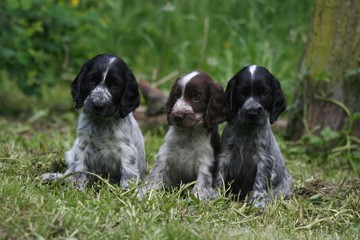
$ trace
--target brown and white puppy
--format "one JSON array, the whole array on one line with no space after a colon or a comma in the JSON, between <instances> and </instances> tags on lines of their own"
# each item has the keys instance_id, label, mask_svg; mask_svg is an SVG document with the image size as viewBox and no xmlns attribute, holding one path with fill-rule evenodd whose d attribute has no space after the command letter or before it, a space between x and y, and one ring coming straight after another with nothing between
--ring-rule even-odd
<instances>
[{"instance_id":1,"label":"brown and white puppy","mask_svg":"<svg viewBox=\"0 0 360 240\"><path fill-rule=\"evenodd\" d=\"M201 199L215 198L216 194L212 186L216 155L217 155L220 149L220 139L216 125L226 120L226 99L222 87L214 82L207 74L197 71L193 71L177 79L172 88L167 104L167 116L170 127L165 137L165 142L161 147L159 151L156 163L150 175L150 187L155 186L158 188L166 187L165 188L175 187L196 181L192 193L196 195Z\"/></svg>"},{"instance_id":2,"label":"brown and white puppy","mask_svg":"<svg viewBox=\"0 0 360 240\"><path fill-rule=\"evenodd\" d=\"M230 187L231 192L243 198L251 192L250 202L256 207L264 207L267 201L271 201L271 197L277 197L281 195L287 199L290 195L291 177L286 168L284 159L282 154L271 129L271 125L286 108L286 101L279 82L266 68L260 66L253 65L242 68L229 82L225 92L229 106L229 112L227 118L227 124L222 135L222 148L221 152L218 156L218 162L219 174L216 178L215 185L222 186L222 178Z\"/></svg>"}]
</instances>

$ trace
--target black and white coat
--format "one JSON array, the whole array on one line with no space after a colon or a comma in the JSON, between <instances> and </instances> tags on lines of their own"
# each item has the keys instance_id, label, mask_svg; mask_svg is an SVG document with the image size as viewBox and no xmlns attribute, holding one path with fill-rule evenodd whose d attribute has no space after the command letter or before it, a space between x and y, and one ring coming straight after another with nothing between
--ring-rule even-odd
<instances>
[{"instance_id":1,"label":"black and white coat","mask_svg":"<svg viewBox=\"0 0 360 240\"><path fill-rule=\"evenodd\" d=\"M218 157L218 175L215 182L216 186L222 186L223 181L229 186L232 193L243 198L251 192L250 201L256 207L264 207L267 201L274 197L282 196L288 198L291 193L290 187L291 183L291 178L285 166L285 161L271 129L271 125L286 108L286 101L279 82L266 68L254 65L241 69L228 83L225 93L229 107L229 112L227 116L227 124L222 135L222 150Z\"/></svg>"},{"instance_id":2,"label":"black and white coat","mask_svg":"<svg viewBox=\"0 0 360 240\"><path fill-rule=\"evenodd\" d=\"M159 150L156 163L150 174L150 181L149 187L166 188L177 187L184 184L195 182L192 192L201 199L215 198L216 194L212 186L214 171L216 163L215 160L220 148L220 138L217 129L217 124L225 121L226 109L226 105L225 96L221 87L213 82L209 76L201 72L195 71L187 74L177 79L172 88L167 105L167 115L170 126L165 138L165 142Z\"/></svg>"},{"instance_id":3,"label":"black and white coat","mask_svg":"<svg viewBox=\"0 0 360 240\"><path fill-rule=\"evenodd\" d=\"M131 112L139 106L140 100L140 96L138 90L138 85L135 77L132 72L123 60L114 55L106 54L101 54L86 62L82 67L79 73L71 85L71 93L77 109L82 107L83 111L80 116L77 128L78 137L75 141L73 147L65 154L65 158L68 168L65 174L76 172L89 172L97 174L109 179L111 182L120 183L123 188L129 188L129 181L143 180L145 176L146 160L143 137L140 129ZM73 182L80 189L84 188L87 183L93 183L94 177L85 173L78 173L71 177ZM53 180L62 176L64 174L54 173L43 174L43 179L49 180Z\"/></svg>"}]
</instances>

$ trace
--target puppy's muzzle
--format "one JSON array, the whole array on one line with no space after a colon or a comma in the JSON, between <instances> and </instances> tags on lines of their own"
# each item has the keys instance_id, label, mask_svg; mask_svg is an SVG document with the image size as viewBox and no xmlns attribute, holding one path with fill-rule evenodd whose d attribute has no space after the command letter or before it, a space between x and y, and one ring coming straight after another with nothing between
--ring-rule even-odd
<instances>
[{"instance_id":1,"label":"puppy's muzzle","mask_svg":"<svg viewBox=\"0 0 360 240\"><path fill-rule=\"evenodd\" d=\"M174 111L176 112L172 112L170 118L172 123L179 126L190 126L195 124L196 120L196 119L193 113L185 111Z\"/></svg>"},{"instance_id":2,"label":"puppy's muzzle","mask_svg":"<svg viewBox=\"0 0 360 240\"><path fill-rule=\"evenodd\" d=\"M106 103L104 102L91 102L91 107L95 113L101 113L104 109L106 105Z\"/></svg>"},{"instance_id":3,"label":"puppy's muzzle","mask_svg":"<svg viewBox=\"0 0 360 240\"><path fill-rule=\"evenodd\" d=\"M260 114L262 110L261 107L258 107L256 108L245 109L244 111L245 116L246 114L246 118L252 121L257 119Z\"/></svg>"}]
</instances>

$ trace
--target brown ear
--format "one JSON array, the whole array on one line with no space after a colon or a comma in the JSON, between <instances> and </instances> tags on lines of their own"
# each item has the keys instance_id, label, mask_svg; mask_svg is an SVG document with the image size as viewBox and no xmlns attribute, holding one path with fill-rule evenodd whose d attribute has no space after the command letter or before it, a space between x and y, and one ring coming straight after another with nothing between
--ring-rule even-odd
<instances>
[{"instance_id":1,"label":"brown ear","mask_svg":"<svg viewBox=\"0 0 360 240\"><path fill-rule=\"evenodd\" d=\"M210 129L215 127L226 120L227 108L227 103L225 95L223 89L220 85L216 84L212 84L210 87L209 91L210 93L210 97L205 116L204 120L206 128Z\"/></svg>"},{"instance_id":2,"label":"brown ear","mask_svg":"<svg viewBox=\"0 0 360 240\"><path fill-rule=\"evenodd\" d=\"M173 85L166 104L166 109L168 125L169 124L171 125L170 119L170 115L171 111L177 100L179 96L178 95L179 89L178 80L180 79L177 79L175 83Z\"/></svg>"}]
</instances>

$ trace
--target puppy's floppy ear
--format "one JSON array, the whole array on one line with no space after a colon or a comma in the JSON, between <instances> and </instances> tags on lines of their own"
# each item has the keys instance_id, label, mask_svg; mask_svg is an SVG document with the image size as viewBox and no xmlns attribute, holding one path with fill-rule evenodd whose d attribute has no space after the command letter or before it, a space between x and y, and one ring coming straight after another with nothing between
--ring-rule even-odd
<instances>
[{"instance_id":1,"label":"puppy's floppy ear","mask_svg":"<svg viewBox=\"0 0 360 240\"><path fill-rule=\"evenodd\" d=\"M285 97L280 84L278 80L273 76L271 81L274 95L274 99L271 111L270 112L270 123L272 124L277 120L279 115L285 110L287 105Z\"/></svg>"},{"instance_id":2,"label":"puppy's floppy ear","mask_svg":"<svg viewBox=\"0 0 360 240\"><path fill-rule=\"evenodd\" d=\"M228 105L226 116L226 121L232 121L233 117L234 117L233 110L234 109L233 102L233 92L235 87L236 79L234 78L230 80L229 81L226 88L225 93L226 100Z\"/></svg>"},{"instance_id":3,"label":"puppy's floppy ear","mask_svg":"<svg viewBox=\"0 0 360 240\"><path fill-rule=\"evenodd\" d=\"M126 86L121 98L120 103L120 111L119 113L121 117L124 117L135 110L140 104L140 96L138 88L138 84L134 75L130 69L128 69L125 74L125 76Z\"/></svg>"},{"instance_id":4,"label":"puppy's floppy ear","mask_svg":"<svg viewBox=\"0 0 360 240\"><path fill-rule=\"evenodd\" d=\"M73 100L75 103L75 108L78 109L82 107L84 103L85 99L86 96L84 95L85 93L81 91L81 85L85 76L85 72L86 72L88 68L89 62L87 62L81 67L80 71L71 84L71 93Z\"/></svg>"},{"instance_id":5,"label":"puppy's floppy ear","mask_svg":"<svg viewBox=\"0 0 360 240\"><path fill-rule=\"evenodd\" d=\"M216 84L211 84L209 87L209 94L210 92L209 101L206 111L204 119L205 125L205 127L210 129L215 127L220 123L224 122L226 120L227 108L227 103L225 95L223 89L220 85Z\"/></svg>"},{"instance_id":6,"label":"puppy's floppy ear","mask_svg":"<svg viewBox=\"0 0 360 240\"><path fill-rule=\"evenodd\" d=\"M178 82L179 78L178 78L173 85L170 92L166 105L166 111L168 124L172 125L171 124L170 119L170 114L172 109L176 102L178 98L178 93L179 87Z\"/></svg>"}]
</instances>

